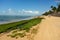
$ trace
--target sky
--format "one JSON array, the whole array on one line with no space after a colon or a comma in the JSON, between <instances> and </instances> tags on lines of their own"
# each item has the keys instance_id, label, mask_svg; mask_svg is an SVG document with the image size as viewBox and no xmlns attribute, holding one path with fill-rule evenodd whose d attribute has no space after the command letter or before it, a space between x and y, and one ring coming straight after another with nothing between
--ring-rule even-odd
<instances>
[{"instance_id":1,"label":"sky","mask_svg":"<svg viewBox=\"0 0 60 40\"><path fill-rule=\"evenodd\" d=\"M40 15L47 11L50 10L51 8L50 8L52 4L53 6L57 6L57 2L56 2L57 0L0 0L0 15L26 15L27 16L27 15ZM58 0L58 1L60 1Z\"/></svg>"}]
</instances>

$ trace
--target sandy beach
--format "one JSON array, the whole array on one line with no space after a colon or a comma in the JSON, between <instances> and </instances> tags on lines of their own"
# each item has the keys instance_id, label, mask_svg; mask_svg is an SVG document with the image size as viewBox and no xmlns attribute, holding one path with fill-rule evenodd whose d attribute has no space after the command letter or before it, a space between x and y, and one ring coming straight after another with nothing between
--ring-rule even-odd
<instances>
[{"instance_id":1,"label":"sandy beach","mask_svg":"<svg viewBox=\"0 0 60 40\"><path fill-rule=\"evenodd\" d=\"M39 26L38 32L37 33L34 37L34 40L60 40L60 17L47 16L44 16L45 19L41 20L43 21L34 27L38 27ZM8 33L4 34L1 34L0 36L0 40L28 40L26 37L22 38L19 37L18 39L9 37L6 35L10 34Z\"/></svg>"},{"instance_id":2,"label":"sandy beach","mask_svg":"<svg viewBox=\"0 0 60 40\"><path fill-rule=\"evenodd\" d=\"M49 18L47 15L40 25L40 29L37 31L39 31L37 35L35 36L35 40L60 40L60 17L56 17L50 16Z\"/></svg>"}]
</instances>

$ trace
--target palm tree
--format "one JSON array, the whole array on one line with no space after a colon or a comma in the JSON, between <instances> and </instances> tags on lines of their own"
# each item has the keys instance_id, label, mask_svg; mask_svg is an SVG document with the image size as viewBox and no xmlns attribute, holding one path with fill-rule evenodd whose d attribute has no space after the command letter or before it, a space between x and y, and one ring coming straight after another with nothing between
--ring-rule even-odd
<instances>
[{"instance_id":1,"label":"palm tree","mask_svg":"<svg viewBox=\"0 0 60 40\"><path fill-rule=\"evenodd\" d=\"M53 6L51 6L52 11L55 13L57 12L57 8Z\"/></svg>"},{"instance_id":2,"label":"palm tree","mask_svg":"<svg viewBox=\"0 0 60 40\"><path fill-rule=\"evenodd\" d=\"M57 10L59 13L60 11L60 5L59 3Z\"/></svg>"}]
</instances>

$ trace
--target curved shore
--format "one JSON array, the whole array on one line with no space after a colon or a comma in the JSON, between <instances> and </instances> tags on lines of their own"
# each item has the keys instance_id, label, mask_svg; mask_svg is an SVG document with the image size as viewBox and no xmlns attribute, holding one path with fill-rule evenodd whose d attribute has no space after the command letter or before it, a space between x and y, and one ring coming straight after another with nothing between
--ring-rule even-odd
<instances>
[{"instance_id":1,"label":"curved shore","mask_svg":"<svg viewBox=\"0 0 60 40\"><path fill-rule=\"evenodd\" d=\"M17 22L24 20L28 20L33 18L35 17L31 17L29 18L21 19L17 19L9 21L0 22L0 26L2 24L6 24L10 23Z\"/></svg>"},{"instance_id":2,"label":"curved shore","mask_svg":"<svg viewBox=\"0 0 60 40\"><path fill-rule=\"evenodd\" d=\"M38 27L39 26L38 32L37 33L34 37L34 40L60 40L60 17L47 16L44 16L45 19L41 20L43 21L34 27ZM5 33L7 34L2 34L4 35L0 36L0 40L28 40L26 37L22 38L19 37L18 39L9 37L7 35L10 33Z\"/></svg>"}]
</instances>

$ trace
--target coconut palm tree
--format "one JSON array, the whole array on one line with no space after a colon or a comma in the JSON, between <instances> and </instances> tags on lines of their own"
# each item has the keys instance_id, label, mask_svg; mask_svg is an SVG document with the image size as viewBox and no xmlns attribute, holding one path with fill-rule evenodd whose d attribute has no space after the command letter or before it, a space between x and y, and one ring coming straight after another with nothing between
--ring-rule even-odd
<instances>
[{"instance_id":1,"label":"coconut palm tree","mask_svg":"<svg viewBox=\"0 0 60 40\"><path fill-rule=\"evenodd\" d=\"M52 11L55 13L57 12L57 8L53 6L51 6Z\"/></svg>"}]
</instances>

